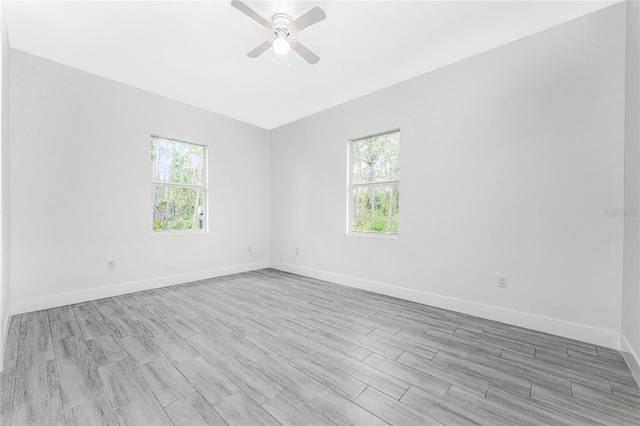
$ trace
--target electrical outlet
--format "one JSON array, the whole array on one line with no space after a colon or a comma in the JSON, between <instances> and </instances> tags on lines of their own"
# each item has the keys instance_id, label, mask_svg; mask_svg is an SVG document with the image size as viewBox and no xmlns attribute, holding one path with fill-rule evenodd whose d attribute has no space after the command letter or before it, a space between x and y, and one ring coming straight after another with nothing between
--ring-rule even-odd
<instances>
[{"instance_id":1,"label":"electrical outlet","mask_svg":"<svg viewBox=\"0 0 640 426\"><path fill-rule=\"evenodd\" d=\"M115 259L111 259L107 261L107 269L116 269L116 261Z\"/></svg>"},{"instance_id":2,"label":"electrical outlet","mask_svg":"<svg viewBox=\"0 0 640 426\"><path fill-rule=\"evenodd\" d=\"M295 250L296 255L299 255L300 254L300 250L301 249L297 248Z\"/></svg>"},{"instance_id":3,"label":"electrical outlet","mask_svg":"<svg viewBox=\"0 0 640 426\"><path fill-rule=\"evenodd\" d=\"M247 247L247 252L252 252L252 247L253 246L249 245Z\"/></svg>"},{"instance_id":4,"label":"electrical outlet","mask_svg":"<svg viewBox=\"0 0 640 426\"><path fill-rule=\"evenodd\" d=\"M505 275L498 275L497 277L497 281L498 287L503 288L507 288L508 284L508 277Z\"/></svg>"}]
</instances>

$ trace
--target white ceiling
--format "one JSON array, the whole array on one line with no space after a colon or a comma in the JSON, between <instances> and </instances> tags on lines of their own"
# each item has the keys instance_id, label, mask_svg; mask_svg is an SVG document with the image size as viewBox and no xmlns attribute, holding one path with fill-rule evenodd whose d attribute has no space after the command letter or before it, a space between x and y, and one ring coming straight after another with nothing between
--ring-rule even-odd
<instances>
[{"instance_id":1,"label":"white ceiling","mask_svg":"<svg viewBox=\"0 0 640 426\"><path fill-rule=\"evenodd\" d=\"M257 59L248 58L245 54L272 35L269 31L231 6L229 1L197 1L59 2L3 1L11 47L265 128L271 129L432 70L608 6L616 1L575 1L246 1L248 5L268 19L279 11L296 18L317 4L326 11L327 19L298 33L295 38L322 58L317 65L309 65L291 51L286 59L268 52Z\"/></svg>"}]
</instances>

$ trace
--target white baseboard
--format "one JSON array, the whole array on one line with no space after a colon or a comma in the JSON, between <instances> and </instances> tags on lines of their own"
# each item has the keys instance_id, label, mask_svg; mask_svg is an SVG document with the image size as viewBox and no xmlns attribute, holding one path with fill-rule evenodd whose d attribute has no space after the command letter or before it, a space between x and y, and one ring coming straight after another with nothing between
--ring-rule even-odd
<instances>
[{"instance_id":1,"label":"white baseboard","mask_svg":"<svg viewBox=\"0 0 640 426\"><path fill-rule=\"evenodd\" d=\"M121 295L140 291L153 289L200 280L256 270L269 267L268 261L259 262L223 267L149 279L123 283L77 291L60 293L34 298L12 301L11 311L13 315L61 306Z\"/></svg>"},{"instance_id":2,"label":"white baseboard","mask_svg":"<svg viewBox=\"0 0 640 426\"><path fill-rule=\"evenodd\" d=\"M497 321L552 334L618 350L621 335L616 331L603 329L542 316L474 302L430 293L409 289L349 276L278 262L270 262L271 268L306 276L394 297Z\"/></svg>"},{"instance_id":3,"label":"white baseboard","mask_svg":"<svg viewBox=\"0 0 640 426\"><path fill-rule=\"evenodd\" d=\"M620 350L635 379L640 387L640 358L639 354L635 352L627 340L624 335L620 334Z\"/></svg>"}]
</instances>

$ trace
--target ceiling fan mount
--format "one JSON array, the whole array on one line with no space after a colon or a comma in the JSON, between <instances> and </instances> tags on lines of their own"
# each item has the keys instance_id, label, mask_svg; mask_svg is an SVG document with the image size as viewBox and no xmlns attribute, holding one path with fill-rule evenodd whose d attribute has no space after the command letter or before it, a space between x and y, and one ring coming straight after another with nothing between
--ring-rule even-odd
<instances>
[{"instance_id":1,"label":"ceiling fan mount","mask_svg":"<svg viewBox=\"0 0 640 426\"><path fill-rule=\"evenodd\" d=\"M314 7L298 18L294 20L288 15L283 13L278 13L272 16L271 23L240 0L232 0L231 5L265 27L274 31L275 37L267 40L248 53L247 55L252 58L257 58L270 48L273 48L274 52L279 55L286 55L291 48L310 64L314 64L318 62L320 58L296 40L289 39L289 35L299 32L308 27L326 18L325 12L320 7Z\"/></svg>"},{"instance_id":2,"label":"ceiling fan mount","mask_svg":"<svg viewBox=\"0 0 640 426\"><path fill-rule=\"evenodd\" d=\"M288 31L288 27L291 23L292 22L292 18L288 15L283 13L278 13L274 15L273 16L271 21L274 29L287 29L287 33Z\"/></svg>"}]
</instances>

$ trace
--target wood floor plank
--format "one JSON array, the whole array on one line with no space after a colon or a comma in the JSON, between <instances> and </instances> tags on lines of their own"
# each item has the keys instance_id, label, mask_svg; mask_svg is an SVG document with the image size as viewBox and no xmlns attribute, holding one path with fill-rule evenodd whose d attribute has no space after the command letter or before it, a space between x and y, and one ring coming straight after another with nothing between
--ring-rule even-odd
<instances>
[{"instance_id":1,"label":"wood floor plank","mask_svg":"<svg viewBox=\"0 0 640 426\"><path fill-rule=\"evenodd\" d=\"M556 366L561 366L564 371L570 371L574 374L579 375L597 376L602 378L601 382L605 381L609 378L616 380L628 380L631 375L629 370L624 370L608 365L597 364L596 362L588 362L583 359L579 360L575 358L570 359L563 357L559 357L552 354L539 354L535 358L546 364Z\"/></svg>"},{"instance_id":2,"label":"wood floor plank","mask_svg":"<svg viewBox=\"0 0 640 426\"><path fill-rule=\"evenodd\" d=\"M174 363L178 363L193 359L199 355L198 352L177 335L173 333L161 335L152 339L156 347L160 349L166 357Z\"/></svg>"},{"instance_id":3,"label":"wood floor plank","mask_svg":"<svg viewBox=\"0 0 640 426\"><path fill-rule=\"evenodd\" d=\"M0 424L5 425L11 425L11 418L13 414L13 399L4 397L0 402Z\"/></svg>"},{"instance_id":4,"label":"wood floor plank","mask_svg":"<svg viewBox=\"0 0 640 426\"><path fill-rule=\"evenodd\" d=\"M500 358L489 357L472 352L466 359L477 364L486 366L505 373L536 383L542 384L546 386L551 387L567 394L571 394L570 380L559 375L537 369L535 365L521 363L516 360L512 360Z\"/></svg>"},{"instance_id":5,"label":"wood floor plank","mask_svg":"<svg viewBox=\"0 0 640 426\"><path fill-rule=\"evenodd\" d=\"M499 357L503 349L489 344L484 344L478 341L472 342L456 334L450 334L437 330L428 330L425 335L440 338L444 342L450 342L453 344L459 345L460 348L489 356Z\"/></svg>"},{"instance_id":6,"label":"wood floor plank","mask_svg":"<svg viewBox=\"0 0 640 426\"><path fill-rule=\"evenodd\" d=\"M139 335L129 336L117 340L124 349L132 360L139 366L158 359L163 355L160 349L155 343L152 337L145 334L137 334Z\"/></svg>"},{"instance_id":7,"label":"wood floor plank","mask_svg":"<svg viewBox=\"0 0 640 426\"><path fill-rule=\"evenodd\" d=\"M458 327L456 324L443 318L439 315L437 316L425 315L417 316L409 314L402 312L400 312L397 316L416 323L420 323L428 329L424 331L427 331L430 329L438 330L450 334L452 334Z\"/></svg>"},{"instance_id":8,"label":"wood floor plank","mask_svg":"<svg viewBox=\"0 0 640 426\"><path fill-rule=\"evenodd\" d=\"M302 356L290 361L293 366L325 387L351 400L355 399L367 386L367 385L351 376L344 374L339 368L334 368L328 363L321 365L312 357Z\"/></svg>"},{"instance_id":9,"label":"wood floor plank","mask_svg":"<svg viewBox=\"0 0 640 426\"><path fill-rule=\"evenodd\" d=\"M545 423L510 407L502 405L490 400L478 396L454 385L451 387L444 400L449 403L467 416L471 417L476 421L481 424L489 426L496 426L501 425L505 426L518 425L544 425Z\"/></svg>"},{"instance_id":10,"label":"wood floor plank","mask_svg":"<svg viewBox=\"0 0 640 426\"><path fill-rule=\"evenodd\" d=\"M166 357L163 356L158 359L145 364L140 367L140 373L161 405L165 406L187 395L196 391L196 390L191 384L182 374Z\"/></svg>"},{"instance_id":11,"label":"wood floor plank","mask_svg":"<svg viewBox=\"0 0 640 426\"><path fill-rule=\"evenodd\" d=\"M47 320L48 322L48 310L42 310L38 311L30 312L22 314L22 318L21 319L23 324L27 322L34 321L38 321Z\"/></svg>"},{"instance_id":12,"label":"wood floor plank","mask_svg":"<svg viewBox=\"0 0 640 426\"><path fill-rule=\"evenodd\" d=\"M526 343L513 340L507 337L486 333L475 333L462 329L458 329L453 333L473 343L478 344L492 345L493 346L502 349L508 349L514 352L522 354L532 358L535 353L535 346Z\"/></svg>"},{"instance_id":13,"label":"wood floor plank","mask_svg":"<svg viewBox=\"0 0 640 426\"><path fill-rule=\"evenodd\" d=\"M568 348L568 357L579 361L588 365L594 365L608 369L615 369L626 374L631 373L624 359L614 358L605 358L580 351L575 350Z\"/></svg>"},{"instance_id":14,"label":"wood floor plank","mask_svg":"<svg viewBox=\"0 0 640 426\"><path fill-rule=\"evenodd\" d=\"M118 426L119 424L115 414L106 396L101 396L63 411L65 424L76 426Z\"/></svg>"},{"instance_id":15,"label":"wood floor plank","mask_svg":"<svg viewBox=\"0 0 640 426\"><path fill-rule=\"evenodd\" d=\"M509 334L524 336L535 341L542 340L560 347L571 348L596 355L598 354L595 345L566 338L532 330L513 326L509 326Z\"/></svg>"},{"instance_id":16,"label":"wood floor plank","mask_svg":"<svg viewBox=\"0 0 640 426\"><path fill-rule=\"evenodd\" d=\"M560 377L564 377L573 382L581 383L601 390L605 392L611 392L610 384L606 378L592 374L590 368L583 366L577 366L578 363L573 363L569 360L564 361L559 357L539 359L530 359L519 354L504 350L501 359L510 360L514 361L521 366L528 366L533 368L539 372L543 372Z\"/></svg>"},{"instance_id":17,"label":"wood floor plank","mask_svg":"<svg viewBox=\"0 0 640 426\"><path fill-rule=\"evenodd\" d=\"M146 334L152 337L157 337L166 334L174 333L174 331L167 326L162 320L158 318L153 316L147 317L136 318L136 316L132 316L134 319L138 328L140 329L143 334Z\"/></svg>"},{"instance_id":18,"label":"wood floor plank","mask_svg":"<svg viewBox=\"0 0 640 426\"><path fill-rule=\"evenodd\" d=\"M118 421L121 426L138 426L142 425L167 426L173 426L173 422L169 418L166 413L157 401L151 395L141 399L137 399L130 402L115 409Z\"/></svg>"},{"instance_id":19,"label":"wood floor plank","mask_svg":"<svg viewBox=\"0 0 640 426\"><path fill-rule=\"evenodd\" d=\"M51 322L63 320L63 319L76 318L70 305L66 305L68 306L64 306L48 309L48 317Z\"/></svg>"},{"instance_id":20,"label":"wood floor plank","mask_svg":"<svg viewBox=\"0 0 640 426\"><path fill-rule=\"evenodd\" d=\"M64 318L54 321L50 321L51 336L54 341L64 338L80 335L82 336L82 332L74 316L70 317Z\"/></svg>"},{"instance_id":21,"label":"wood floor plank","mask_svg":"<svg viewBox=\"0 0 640 426\"><path fill-rule=\"evenodd\" d=\"M280 339L275 339L272 337L259 332L254 334L250 334L244 337L246 339L250 341L256 345L267 354L274 354L283 358L294 359L304 355L304 351L299 349L299 345L295 346Z\"/></svg>"},{"instance_id":22,"label":"wood floor plank","mask_svg":"<svg viewBox=\"0 0 640 426\"><path fill-rule=\"evenodd\" d=\"M73 312L76 318L79 322L98 318L102 318L102 316L93 302L87 302L83 303L77 304L71 306Z\"/></svg>"},{"instance_id":23,"label":"wood floor plank","mask_svg":"<svg viewBox=\"0 0 640 426\"><path fill-rule=\"evenodd\" d=\"M475 416L468 413L462 412L454 405L450 404L442 399L412 386L399 401L419 412L428 416L445 425L454 425L467 426L478 425L481 424L475 421Z\"/></svg>"},{"instance_id":24,"label":"wood floor plank","mask_svg":"<svg viewBox=\"0 0 640 426\"><path fill-rule=\"evenodd\" d=\"M227 334L216 337L216 342L227 351L235 356L244 358L250 361L257 361L268 355L266 352L249 340L245 339L243 335L231 334Z\"/></svg>"},{"instance_id":25,"label":"wood floor plank","mask_svg":"<svg viewBox=\"0 0 640 426\"><path fill-rule=\"evenodd\" d=\"M70 363L65 365L58 365L58 372L62 404L62 409L68 409L98 397L105 392L101 379L95 366L90 358L85 358L74 363Z\"/></svg>"},{"instance_id":26,"label":"wood floor plank","mask_svg":"<svg viewBox=\"0 0 640 426\"><path fill-rule=\"evenodd\" d=\"M393 359L399 357L405 350L393 345L381 339L375 339L369 336L366 336L350 330L345 330L337 334L337 336L347 341L365 348L369 350ZM435 356L435 351L431 354Z\"/></svg>"},{"instance_id":27,"label":"wood floor plank","mask_svg":"<svg viewBox=\"0 0 640 426\"><path fill-rule=\"evenodd\" d=\"M283 425L288 426L296 426L305 424L320 425L333 425L333 423L311 405L299 398L295 393L288 391L284 391L262 405L262 407L274 417L278 421Z\"/></svg>"},{"instance_id":28,"label":"wood floor plank","mask_svg":"<svg viewBox=\"0 0 640 426\"><path fill-rule=\"evenodd\" d=\"M115 408L125 405L135 400L149 396L150 390L138 372L134 364L130 359L127 358L122 360L110 362L97 368L112 406Z\"/></svg>"},{"instance_id":29,"label":"wood floor plank","mask_svg":"<svg viewBox=\"0 0 640 426\"><path fill-rule=\"evenodd\" d=\"M17 367L23 367L49 360L53 360L55 356L53 350L52 340L51 338L48 318L37 319L21 323L19 339L20 341L20 349L17 355Z\"/></svg>"},{"instance_id":30,"label":"wood floor plank","mask_svg":"<svg viewBox=\"0 0 640 426\"><path fill-rule=\"evenodd\" d=\"M116 338L120 338L133 335L140 334L142 330L138 325L135 320L125 315L123 310L123 317L116 317L110 318L107 322L110 329L112 333Z\"/></svg>"},{"instance_id":31,"label":"wood floor plank","mask_svg":"<svg viewBox=\"0 0 640 426\"><path fill-rule=\"evenodd\" d=\"M213 405L225 398L241 390L217 369L202 357L197 357L176 365L178 369L198 392L204 397L209 404Z\"/></svg>"},{"instance_id":32,"label":"wood floor plank","mask_svg":"<svg viewBox=\"0 0 640 426\"><path fill-rule=\"evenodd\" d=\"M4 349L4 369L17 368L18 350L20 340L21 320L21 315L15 315L10 318Z\"/></svg>"},{"instance_id":33,"label":"wood floor plank","mask_svg":"<svg viewBox=\"0 0 640 426\"><path fill-rule=\"evenodd\" d=\"M227 327L220 321L216 319L205 317L207 316L200 316L190 320L190 323L195 327L202 333L217 336L228 334L233 332Z\"/></svg>"},{"instance_id":34,"label":"wood floor plank","mask_svg":"<svg viewBox=\"0 0 640 426\"><path fill-rule=\"evenodd\" d=\"M405 352L396 360L399 362L443 380L461 387L484 397L489 387L490 381L483 377L479 377L472 375L465 374L465 371L461 371L456 368L458 364L453 364L453 367L449 364L442 365L431 360L414 354L410 352Z\"/></svg>"},{"instance_id":35,"label":"wood floor plank","mask_svg":"<svg viewBox=\"0 0 640 426\"><path fill-rule=\"evenodd\" d=\"M396 378L419 388L424 391L443 398L451 386L449 382L396 361L375 353L363 360L363 362Z\"/></svg>"},{"instance_id":36,"label":"wood floor plank","mask_svg":"<svg viewBox=\"0 0 640 426\"><path fill-rule=\"evenodd\" d=\"M350 342L335 335L319 331L313 333L307 337L312 340L317 342L327 347L345 355L360 361L369 355L371 351L359 345Z\"/></svg>"},{"instance_id":37,"label":"wood floor plank","mask_svg":"<svg viewBox=\"0 0 640 426\"><path fill-rule=\"evenodd\" d=\"M452 345L439 343L433 338L425 334L420 336L416 336L409 333L400 332L394 335L389 334L379 330L375 330L366 336L379 340L397 347L404 350L409 350L421 356L431 359L440 350L446 350L464 359L468 354L471 349L461 349Z\"/></svg>"},{"instance_id":38,"label":"wood floor plank","mask_svg":"<svg viewBox=\"0 0 640 426\"><path fill-rule=\"evenodd\" d=\"M14 392L16 373L17 369L14 365L9 368L5 367L4 371L0 372L0 401L11 400L14 398Z\"/></svg>"},{"instance_id":39,"label":"wood floor plank","mask_svg":"<svg viewBox=\"0 0 640 426\"><path fill-rule=\"evenodd\" d=\"M390 424L397 425L442 425L438 421L421 413L406 405L370 387L369 386L355 401L355 403L384 421Z\"/></svg>"},{"instance_id":40,"label":"wood floor plank","mask_svg":"<svg viewBox=\"0 0 640 426\"><path fill-rule=\"evenodd\" d=\"M313 340L309 337L300 335L294 332L288 332L281 335L279 339L301 351L319 359L325 359L330 358L338 354L338 351Z\"/></svg>"},{"instance_id":41,"label":"wood floor plank","mask_svg":"<svg viewBox=\"0 0 640 426\"><path fill-rule=\"evenodd\" d=\"M59 381L54 360L45 360L37 363L22 367L17 367L14 392L14 410L49 400L54 399L60 399Z\"/></svg>"},{"instance_id":42,"label":"wood floor plank","mask_svg":"<svg viewBox=\"0 0 640 426\"><path fill-rule=\"evenodd\" d=\"M73 364L84 361L86 359L90 358L90 353L86 341L83 336L79 334L56 340L53 345L58 367L68 364Z\"/></svg>"},{"instance_id":43,"label":"wood floor plank","mask_svg":"<svg viewBox=\"0 0 640 426\"><path fill-rule=\"evenodd\" d=\"M407 383L380 370L341 354L340 353L326 363L346 375L348 375L384 393L393 398L398 399L409 389L410 385Z\"/></svg>"},{"instance_id":44,"label":"wood floor plank","mask_svg":"<svg viewBox=\"0 0 640 426\"><path fill-rule=\"evenodd\" d=\"M609 380L612 390L615 395L621 396L630 399L638 401L638 404L640 404L640 388L637 384L633 385L623 384L617 382L613 380Z\"/></svg>"},{"instance_id":45,"label":"wood floor plank","mask_svg":"<svg viewBox=\"0 0 640 426\"><path fill-rule=\"evenodd\" d=\"M525 347L534 346L535 348L535 353L544 353L553 354L557 356L561 356L568 357L568 350L567 346L561 346L554 341L550 341L542 336L528 335L522 335L511 333L507 330L499 330L488 328L483 331L482 335L494 336L508 339L518 344L525 345Z\"/></svg>"},{"instance_id":46,"label":"wood floor plank","mask_svg":"<svg viewBox=\"0 0 640 426\"><path fill-rule=\"evenodd\" d=\"M221 372L258 404L262 404L272 398L285 388L266 375L257 368L246 361L241 361L235 358L231 358L214 365Z\"/></svg>"},{"instance_id":47,"label":"wood floor plank","mask_svg":"<svg viewBox=\"0 0 640 426\"><path fill-rule=\"evenodd\" d=\"M284 389L294 392L303 400L307 401L325 389L325 387L299 369L291 365L284 359L272 355L261 359L254 364L258 369L277 383Z\"/></svg>"},{"instance_id":48,"label":"wood floor plank","mask_svg":"<svg viewBox=\"0 0 640 426\"><path fill-rule=\"evenodd\" d=\"M87 341L87 346L92 358L97 366L99 367L113 361L117 361L128 358L128 354L116 339L114 336L109 334Z\"/></svg>"},{"instance_id":49,"label":"wood floor plank","mask_svg":"<svg viewBox=\"0 0 640 426\"><path fill-rule=\"evenodd\" d=\"M508 390L492 384L488 390L486 398L505 406L537 419L550 425L564 425L568 426L577 425L588 425L597 426L602 424L579 415L579 413L574 413L560 409L544 402L519 395L513 393Z\"/></svg>"},{"instance_id":50,"label":"wood floor plank","mask_svg":"<svg viewBox=\"0 0 640 426\"><path fill-rule=\"evenodd\" d=\"M162 322L177 334L184 338L202 333L200 332L202 331L188 320L177 317L161 317Z\"/></svg>"},{"instance_id":51,"label":"wood floor plank","mask_svg":"<svg viewBox=\"0 0 640 426\"><path fill-rule=\"evenodd\" d=\"M202 334L198 334L185 338L185 341L203 357L208 361L213 364L232 358L233 356L230 352L221 347L212 337Z\"/></svg>"},{"instance_id":52,"label":"wood floor plank","mask_svg":"<svg viewBox=\"0 0 640 426\"><path fill-rule=\"evenodd\" d=\"M531 397L539 401L543 402L574 414L586 417L594 421L599 422L605 425L628 425L637 423L637 419L614 410L607 407L597 406L588 401L558 392L550 388L534 383L532 387Z\"/></svg>"},{"instance_id":53,"label":"wood floor plank","mask_svg":"<svg viewBox=\"0 0 640 426\"><path fill-rule=\"evenodd\" d=\"M600 391L577 383L572 383L572 394L574 397L582 399L596 405L613 409L618 412L626 414L637 419L637 423L640 424L640 405L635 401L631 401L622 397Z\"/></svg>"},{"instance_id":54,"label":"wood floor plank","mask_svg":"<svg viewBox=\"0 0 640 426\"><path fill-rule=\"evenodd\" d=\"M454 357L443 352L439 352L433 359L433 363L444 368L463 374L468 377L475 378L488 381L506 388L517 394L528 397L530 397L531 381L514 376L497 369L493 368L468 360L461 360Z\"/></svg>"},{"instance_id":55,"label":"wood floor plank","mask_svg":"<svg viewBox=\"0 0 640 426\"><path fill-rule=\"evenodd\" d=\"M222 418L214 409L197 391L171 404L164 408L170 419L177 425L204 426L226 426L227 424Z\"/></svg>"},{"instance_id":56,"label":"wood floor plank","mask_svg":"<svg viewBox=\"0 0 640 426\"><path fill-rule=\"evenodd\" d=\"M14 406L14 411L12 417L11 424L15 426L36 425L38 426L43 425L65 425L65 421L62 410L59 396L49 398L31 405L19 407Z\"/></svg>"},{"instance_id":57,"label":"wood floor plank","mask_svg":"<svg viewBox=\"0 0 640 426\"><path fill-rule=\"evenodd\" d=\"M107 322L101 316L97 316L84 320L80 320L78 323L81 330L86 340L90 340L99 337L112 333L112 331Z\"/></svg>"},{"instance_id":58,"label":"wood floor plank","mask_svg":"<svg viewBox=\"0 0 640 426\"><path fill-rule=\"evenodd\" d=\"M330 390L325 390L310 400L309 405L336 425L353 426L367 425L368 426L383 426L388 424L356 404Z\"/></svg>"},{"instance_id":59,"label":"wood floor plank","mask_svg":"<svg viewBox=\"0 0 640 426\"><path fill-rule=\"evenodd\" d=\"M214 408L229 425L248 426L275 425L281 424L263 408L242 392L238 392L219 402Z\"/></svg>"}]
</instances>

